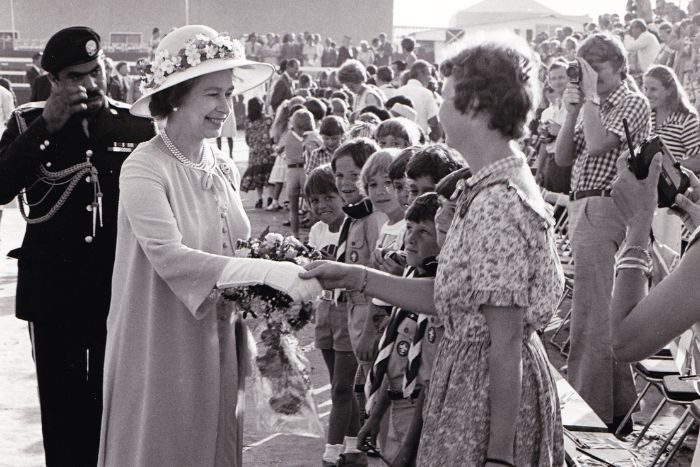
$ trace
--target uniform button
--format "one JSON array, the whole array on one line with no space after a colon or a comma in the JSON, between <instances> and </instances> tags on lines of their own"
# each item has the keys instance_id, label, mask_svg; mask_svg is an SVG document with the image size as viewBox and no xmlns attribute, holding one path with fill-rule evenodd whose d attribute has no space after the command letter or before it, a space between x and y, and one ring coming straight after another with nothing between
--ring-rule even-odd
<instances>
[{"instance_id":1,"label":"uniform button","mask_svg":"<svg viewBox=\"0 0 700 467\"><path fill-rule=\"evenodd\" d=\"M85 179L86 182L89 183L91 182L91 177L89 176L88 175Z\"/></svg>"},{"instance_id":2,"label":"uniform button","mask_svg":"<svg viewBox=\"0 0 700 467\"><path fill-rule=\"evenodd\" d=\"M84 240L85 240L86 243L92 243L93 239L93 237L89 235L87 236L86 236Z\"/></svg>"},{"instance_id":3,"label":"uniform button","mask_svg":"<svg viewBox=\"0 0 700 467\"><path fill-rule=\"evenodd\" d=\"M85 153L87 157L88 155L89 157L93 155L93 151L91 149L87 149Z\"/></svg>"},{"instance_id":4,"label":"uniform button","mask_svg":"<svg viewBox=\"0 0 700 467\"><path fill-rule=\"evenodd\" d=\"M48 162L44 165L48 168L50 168L52 165L52 163L50 162Z\"/></svg>"},{"instance_id":5,"label":"uniform button","mask_svg":"<svg viewBox=\"0 0 700 467\"><path fill-rule=\"evenodd\" d=\"M87 211L90 212L93 210L92 205L87 205L86 208Z\"/></svg>"},{"instance_id":6,"label":"uniform button","mask_svg":"<svg viewBox=\"0 0 700 467\"><path fill-rule=\"evenodd\" d=\"M43 144L46 146L49 146L50 145L50 141L49 140L45 140Z\"/></svg>"},{"instance_id":7,"label":"uniform button","mask_svg":"<svg viewBox=\"0 0 700 467\"><path fill-rule=\"evenodd\" d=\"M228 243L226 242L224 242L223 245L222 245L224 249L228 248Z\"/></svg>"},{"instance_id":8,"label":"uniform button","mask_svg":"<svg viewBox=\"0 0 700 467\"><path fill-rule=\"evenodd\" d=\"M42 150L42 151L46 149L45 145L43 143L39 145L40 150Z\"/></svg>"}]
</instances>

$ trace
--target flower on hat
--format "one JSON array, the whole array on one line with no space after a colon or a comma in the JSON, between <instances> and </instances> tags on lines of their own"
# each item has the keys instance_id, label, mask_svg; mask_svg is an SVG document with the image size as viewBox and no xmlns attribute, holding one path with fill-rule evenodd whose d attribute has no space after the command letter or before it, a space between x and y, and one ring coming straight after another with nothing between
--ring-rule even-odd
<instances>
[{"instance_id":1,"label":"flower on hat","mask_svg":"<svg viewBox=\"0 0 700 467\"><path fill-rule=\"evenodd\" d=\"M244 49L239 41L231 39L225 32L215 37L211 38L204 34L198 34L193 38L186 41L184 48L180 49L177 55L172 56L168 50L164 49L157 52L153 62L146 71L140 86L143 93L158 87L172 74L198 65L204 61L214 59L229 59L240 60L245 59Z\"/></svg>"}]
</instances>

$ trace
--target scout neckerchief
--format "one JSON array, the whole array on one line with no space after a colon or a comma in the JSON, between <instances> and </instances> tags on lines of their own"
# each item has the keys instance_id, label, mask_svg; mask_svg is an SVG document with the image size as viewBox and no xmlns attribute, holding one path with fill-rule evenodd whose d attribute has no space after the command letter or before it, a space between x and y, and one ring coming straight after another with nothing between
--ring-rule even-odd
<instances>
[{"instance_id":1,"label":"scout neckerchief","mask_svg":"<svg viewBox=\"0 0 700 467\"><path fill-rule=\"evenodd\" d=\"M338 243L336 250L336 261L341 262L345 262L346 243L352 221L356 219L360 219L371 214L373 210L373 207L370 200L367 198L355 204L350 204L342 208L347 215L341 227Z\"/></svg>"},{"instance_id":2,"label":"scout neckerchief","mask_svg":"<svg viewBox=\"0 0 700 467\"><path fill-rule=\"evenodd\" d=\"M378 354L369 373L365 384L366 410L369 413L375 401L379 388L380 388L388 366L390 356L393 351L400 324L413 313L398 307L393 307L389 322L383 333L378 345ZM407 267L404 272L403 277L408 278L413 277L415 273L415 268L411 267Z\"/></svg>"},{"instance_id":3,"label":"scout neckerchief","mask_svg":"<svg viewBox=\"0 0 700 467\"><path fill-rule=\"evenodd\" d=\"M422 341L426 333L429 321L429 316L425 314L418 314L416 331L408 353L407 363L403 383L403 391L404 397L410 397L415 390L421 362ZM420 277L435 277L438 263L436 257L428 257L424 262L424 268L426 273Z\"/></svg>"}]
</instances>

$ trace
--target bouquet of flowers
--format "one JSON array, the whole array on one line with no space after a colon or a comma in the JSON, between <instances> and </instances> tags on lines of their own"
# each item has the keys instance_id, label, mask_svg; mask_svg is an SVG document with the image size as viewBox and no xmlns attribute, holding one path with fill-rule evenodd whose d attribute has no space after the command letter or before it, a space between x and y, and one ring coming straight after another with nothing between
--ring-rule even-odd
<instances>
[{"instance_id":1,"label":"bouquet of flowers","mask_svg":"<svg viewBox=\"0 0 700 467\"><path fill-rule=\"evenodd\" d=\"M308 362L299 348L295 333L311 321L312 303L294 303L289 295L266 285L255 285L225 289L223 297L234 302L245 317L256 318L251 327L257 346L254 375L255 385L254 397L259 413L258 422L262 430L316 436L321 436L323 431L311 392L312 388L309 376ZM267 229L259 238L237 241L236 255L240 257L261 258L276 261L289 261L302 265L321 258L321 254L291 236L284 237Z\"/></svg>"}]
</instances>

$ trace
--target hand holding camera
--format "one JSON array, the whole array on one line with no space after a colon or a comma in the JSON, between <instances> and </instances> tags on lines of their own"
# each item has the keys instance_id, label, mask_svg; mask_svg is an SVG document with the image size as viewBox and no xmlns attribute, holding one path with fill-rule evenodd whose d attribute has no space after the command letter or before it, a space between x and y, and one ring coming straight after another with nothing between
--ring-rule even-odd
<instances>
[{"instance_id":1,"label":"hand holding camera","mask_svg":"<svg viewBox=\"0 0 700 467\"><path fill-rule=\"evenodd\" d=\"M568 111L578 111L585 99L590 99L597 94L597 73L585 59L579 57L577 60L570 62L566 71L569 82L564 92L563 99Z\"/></svg>"},{"instance_id":2,"label":"hand holding camera","mask_svg":"<svg viewBox=\"0 0 700 467\"><path fill-rule=\"evenodd\" d=\"M42 115L46 122L48 131L53 133L61 129L73 114L87 111L88 93L85 87L64 82L59 82L53 86L51 94L46 103Z\"/></svg>"}]
</instances>

